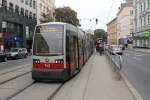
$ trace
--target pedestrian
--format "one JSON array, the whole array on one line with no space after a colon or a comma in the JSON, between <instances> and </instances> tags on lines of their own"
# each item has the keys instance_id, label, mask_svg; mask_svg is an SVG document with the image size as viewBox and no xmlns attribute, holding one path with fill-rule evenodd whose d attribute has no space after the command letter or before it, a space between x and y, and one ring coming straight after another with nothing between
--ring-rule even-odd
<instances>
[{"instance_id":1,"label":"pedestrian","mask_svg":"<svg viewBox=\"0 0 150 100\"><path fill-rule=\"evenodd\" d=\"M103 46L100 42L99 47L99 51L100 55L102 55L104 50Z\"/></svg>"}]
</instances>

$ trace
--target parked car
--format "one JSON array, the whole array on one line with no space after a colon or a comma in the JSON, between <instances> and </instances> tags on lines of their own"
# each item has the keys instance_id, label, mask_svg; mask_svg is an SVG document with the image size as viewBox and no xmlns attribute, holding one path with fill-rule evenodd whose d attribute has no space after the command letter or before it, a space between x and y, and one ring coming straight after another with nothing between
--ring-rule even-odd
<instances>
[{"instance_id":1,"label":"parked car","mask_svg":"<svg viewBox=\"0 0 150 100\"><path fill-rule=\"evenodd\" d=\"M123 52L122 48L118 45L111 45L110 48L110 52L113 54L117 53L118 54L122 55L123 53Z\"/></svg>"},{"instance_id":2,"label":"parked car","mask_svg":"<svg viewBox=\"0 0 150 100\"><path fill-rule=\"evenodd\" d=\"M6 62L7 60L7 56L5 52L6 51L0 51L0 60Z\"/></svg>"},{"instance_id":3,"label":"parked car","mask_svg":"<svg viewBox=\"0 0 150 100\"><path fill-rule=\"evenodd\" d=\"M28 55L27 49L25 48L11 48L9 52L7 57L10 58L26 58Z\"/></svg>"}]
</instances>

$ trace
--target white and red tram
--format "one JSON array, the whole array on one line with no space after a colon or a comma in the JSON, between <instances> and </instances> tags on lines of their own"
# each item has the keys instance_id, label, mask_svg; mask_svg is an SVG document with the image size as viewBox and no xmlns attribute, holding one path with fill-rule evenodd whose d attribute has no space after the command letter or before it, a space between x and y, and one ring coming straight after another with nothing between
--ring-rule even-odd
<instances>
[{"instance_id":1,"label":"white and red tram","mask_svg":"<svg viewBox=\"0 0 150 100\"><path fill-rule=\"evenodd\" d=\"M35 80L66 80L75 74L81 69L88 59L93 52L93 42L91 37L85 35L87 34L75 26L66 23L56 22L49 22L51 23L46 23L36 26L36 28L33 40L33 61L32 74L32 78Z\"/></svg>"}]
</instances>

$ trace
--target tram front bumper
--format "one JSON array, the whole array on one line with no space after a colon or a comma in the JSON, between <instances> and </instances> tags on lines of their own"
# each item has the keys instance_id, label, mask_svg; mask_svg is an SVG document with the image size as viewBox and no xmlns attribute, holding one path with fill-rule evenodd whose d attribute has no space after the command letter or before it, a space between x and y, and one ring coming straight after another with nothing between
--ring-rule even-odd
<instances>
[{"instance_id":1,"label":"tram front bumper","mask_svg":"<svg viewBox=\"0 0 150 100\"><path fill-rule=\"evenodd\" d=\"M41 69L32 69L32 79L36 80L40 80L38 81L43 80L64 80L68 79L69 76L68 71L67 69L45 69L47 70L43 69L45 70Z\"/></svg>"}]
</instances>

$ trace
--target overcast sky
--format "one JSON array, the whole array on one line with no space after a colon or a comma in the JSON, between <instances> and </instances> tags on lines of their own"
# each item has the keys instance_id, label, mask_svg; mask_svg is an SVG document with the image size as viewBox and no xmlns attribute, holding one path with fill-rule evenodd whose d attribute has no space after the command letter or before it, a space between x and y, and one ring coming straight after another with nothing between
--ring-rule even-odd
<instances>
[{"instance_id":1,"label":"overcast sky","mask_svg":"<svg viewBox=\"0 0 150 100\"><path fill-rule=\"evenodd\" d=\"M56 7L70 6L68 7L70 7L77 12L78 16L79 19L83 29L94 29L101 28L106 30L106 23L107 23L115 17L117 12L118 12L118 8L123 1L124 0L56 0L56 4L55 2ZM95 22L95 18L98 18L99 21L97 25ZM113 3L113 7L112 5ZM91 18L91 22L90 20Z\"/></svg>"}]
</instances>

